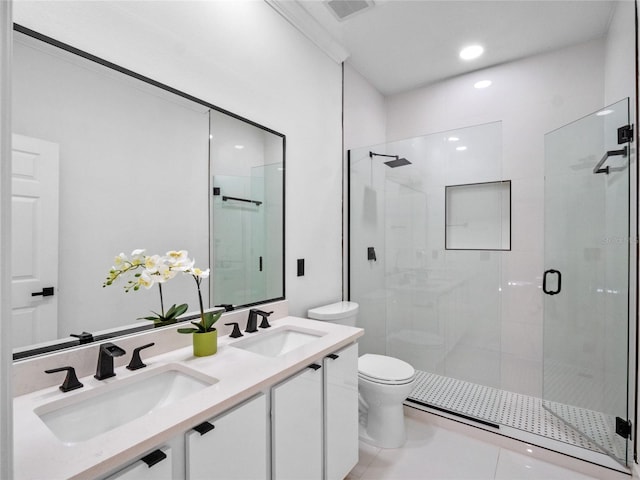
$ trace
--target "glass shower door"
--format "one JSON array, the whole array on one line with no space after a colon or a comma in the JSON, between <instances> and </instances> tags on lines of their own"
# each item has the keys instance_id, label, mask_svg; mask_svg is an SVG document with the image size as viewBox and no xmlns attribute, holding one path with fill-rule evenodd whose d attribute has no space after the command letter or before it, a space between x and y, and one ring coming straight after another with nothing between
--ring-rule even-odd
<instances>
[{"instance_id":1,"label":"glass shower door","mask_svg":"<svg viewBox=\"0 0 640 480\"><path fill-rule=\"evenodd\" d=\"M587 437L601 449L626 466L629 459L629 442L626 437L629 415L628 397L629 289L629 161L631 143L626 137L625 127L629 124L629 105L627 99L547 134L545 140L545 269L543 277L544 312L543 404L547 410Z\"/></svg>"},{"instance_id":2,"label":"glass shower door","mask_svg":"<svg viewBox=\"0 0 640 480\"><path fill-rule=\"evenodd\" d=\"M213 189L211 233L212 241L212 304L246 305L266 299L265 262L265 219L264 180L263 167L256 167L250 177L216 175L212 179Z\"/></svg>"}]
</instances>

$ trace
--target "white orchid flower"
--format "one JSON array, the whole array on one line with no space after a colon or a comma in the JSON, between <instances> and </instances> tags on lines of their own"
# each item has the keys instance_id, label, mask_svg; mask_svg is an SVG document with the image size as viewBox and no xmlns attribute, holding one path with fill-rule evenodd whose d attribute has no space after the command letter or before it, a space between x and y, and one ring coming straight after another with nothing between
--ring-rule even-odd
<instances>
[{"instance_id":1,"label":"white orchid flower","mask_svg":"<svg viewBox=\"0 0 640 480\"><path fill-rule=\"evenodd\" d=\"M128 262L128 258L124 253L120 253L119 255L115 257L114 262L114 268L118 269Z\"/></svg>"},{"instance_id":2,"label":"white orchid flower","mask_svg":"<svg viewBox=\"0 0 640 480\"><path fill-rule=\"evenodd\" d=\"M144 259L144 266L148 273L157 273L162 265L164 265L163 258L158 255L154 255L150 256L146 256Z\"/></svg>"},{"instance_id":3,"label":"white orchid flower","mask_svg":"<svg viewBox=\"0 0 640 480\"><path fill-rule=\"evenodd\" d=\"M149 289L154 285L155 281L145 270L140 276L137 280L137 284L146 288L147 289Z\"/></svg>"},{"instance_id":4,"label":"white orchid flower","mask_svg":"<svg viewBox=\"0 0 640 480\"><path fill-rule=\"evenodd\" d=\"M185 250L181 250L177 251L173 250L166 253L166 256L170 263L174 264L177 263L181 263L188 259L188 252Z\"/></svg>"},{"instance_id":5,"label":"white orchid flower","mask_svg":"<svg viewBox=\"0 0 640 480\"><path fill-rule=\"evenodd\" d=\"M177 273L176 271L172 270L170 266L165 263L158 264L156 275L160 276L156 281L160 283L163 283L175 277Z\"/></svg>"},{"instance_id":6,"label":"white orchid flower","mask_svg":"<svg viewBox=\"0 0 640 480\"><path fill-rule=\"evenodd\" d=\"M140 265L144 264L145 258L144 254L145 250L146 249L137 249L132 252L131 257L131 261L130 261L132 265Z\"/></svg>"},{"instance_id":7,"label":"white orchid flower","mask_svg":"<svg viewBox=\"0 0 640 480\"><path fill-rule=\"evenodd\" d=\"M208 267L206 270L202 270L199 268L195 267L191 269L190 268L190 273L197 277L197 278L202 279L208 278L210 274L210 270Z\"/></svg>"},{"instance_id":8,"label":"white orchid flower","mask_svg":"<svg viewBox=\"0 0 640 480\"><path fill-rule=\"evenodd\" d=\"M171 269L176 271L180 271L184 272L189 270L194 264L194 260L188 257L188 252L184 250L174 251L167 252L166 257Z\"/></svg>"}]
</instances>

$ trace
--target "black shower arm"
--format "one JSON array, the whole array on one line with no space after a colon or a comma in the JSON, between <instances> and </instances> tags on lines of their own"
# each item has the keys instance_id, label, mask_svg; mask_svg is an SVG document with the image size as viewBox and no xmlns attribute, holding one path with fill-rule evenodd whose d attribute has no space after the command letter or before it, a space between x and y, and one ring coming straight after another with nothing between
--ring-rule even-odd
<instances>
[{"instance_id":1,"label":"black shower arm","mask_svg":"<svg viewBox=\"0 0 640 480\"><path fill-rule=\"evenodd\" d=\"M370 151L369 153L369 157L372 158L374 157L372 156L377 156L388 157L392 158L399 159L399 156L397 155L391 155L375 153Z\"/></svg>"}]
</instances>

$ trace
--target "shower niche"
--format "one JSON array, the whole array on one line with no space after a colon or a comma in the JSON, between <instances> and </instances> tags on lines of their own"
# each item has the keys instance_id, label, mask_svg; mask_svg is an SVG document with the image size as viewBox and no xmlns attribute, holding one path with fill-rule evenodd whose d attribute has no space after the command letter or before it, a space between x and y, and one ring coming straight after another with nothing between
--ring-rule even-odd
<instances>
[{"instance_id":1,"label":"shower niche","mask_svg":"<svg viewBox=\"0 0 640 480\"><path fill-rule=\"evenodd\" d=\"M460 185L445 186L445 250L511 250L511 181L502 181Z\"/></svg>"}]
</instances>

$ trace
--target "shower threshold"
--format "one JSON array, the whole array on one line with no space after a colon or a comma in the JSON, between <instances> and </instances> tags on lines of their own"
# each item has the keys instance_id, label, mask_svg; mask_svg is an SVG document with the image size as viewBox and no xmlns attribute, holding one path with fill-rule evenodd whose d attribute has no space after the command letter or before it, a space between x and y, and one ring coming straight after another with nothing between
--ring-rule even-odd
<instances>
[{"instance_id":1,"label":"shower threshold","mask_svg":"<svg viewBox=\"0 0 640 480\"><path fill-rule=\"evenodd\" d=\"M413 390L407 399L407 405L436 413L441 412L450 417L468 421L475 425L490 431L583 459L587 461L628 473L626 469L608 456L607 451L612 452L618 458L624 458L625 441L620 437L609 435L610 427L606 425L607 416L585 409L552 402L544 402L554 410L561 411L577 425L590 435L591 440L577 431L543 407L543 399L502 390L427 372L416 371L416 382ZM562 451L564 445L571 446L567 451Z\"/></svg>"}]
</instances>

